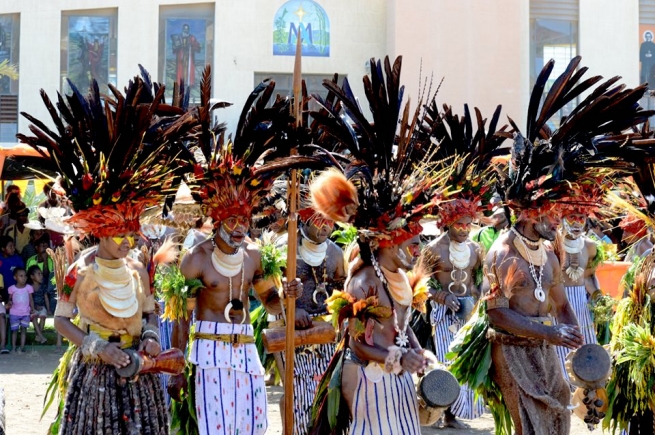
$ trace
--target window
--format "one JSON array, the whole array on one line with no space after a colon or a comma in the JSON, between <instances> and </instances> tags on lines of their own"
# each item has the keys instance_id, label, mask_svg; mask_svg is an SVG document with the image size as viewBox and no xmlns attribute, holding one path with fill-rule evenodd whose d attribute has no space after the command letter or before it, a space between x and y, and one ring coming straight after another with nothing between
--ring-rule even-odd
<instances>
[{"instance_id":1,"label":"window","mask_svg":"<svg viewBox=\"0 0 655 435\"><path fill-rule=\"evenodd\" d=\"M531 0L530 5L530 80L530 86L532 87L544 65L551 59L555 59L555 65L544 90L548 91L556 79L566 68L572 58L578 55L578 2L574 0ZM558 127L562 116L568 115L578 102L576 98L561 110L558 117L553 117L549 122L549 126L554 129Z\"/></svg>"},{"instance_id":2,"label":"window","mask_svg":"<svg viewBox=\"0 0 655 435\"><path fill-rule=\"evenodd\" d=\"M15 137L18 127L18 78L10 74L0 75L0 142L17 142ZM7 64L18 65L19 57L20 14L8 14L6 15L0 15L0 64L7 62Z\"/></svg>"},{"instance_id":3,"label":"window","mask_svg":"<svg viewBox=\"0 0 655 435\"><path fill-rule=\"evenodd\" d=\"M190 87L190 103L200 103L200 83L203 70L206 64L213 65L214 39L214 3L196 4L180 6L160 6L159 29L159 79L166 87L165 98L170 99L173 94L174 83L183 82L185 87Z\"/></svg>"},{"instance_id":4,"label":"window","mask_svg":"<svg viewBox=\"0 0 655 435\"><path fill-rule=\"evenodd\" d=\"M117 82L117 9L96 9L92 10L62 11L60 73L61 81L60 86L63 93L70 93L69 80L83 95L87 93L93 79L97 80L101 93L108 93L107 82L115 86Z\"/></svg>"},{"instance_id":5,"label":"window","mask_svg":"<svg viewBox=\"0 0 655 435\"><path fill-rule=\"evenodd\" d=\"M255 73L254 80L254 87L264 80L268 78L275 81L276 86L270 104L275 100L275 95L290 96L293 94L293 74L279 73ZM333 80L333 74L303 74L307 90L308 95L316 94L325 99L328 93L327 89L322 85L324 79ZM309 111L318 111L320 108L316 102L312 100L309 104ZM339 74L338 83L340 86L343 82L343 78L347 76Z\"/></svg>"}]
</instances>

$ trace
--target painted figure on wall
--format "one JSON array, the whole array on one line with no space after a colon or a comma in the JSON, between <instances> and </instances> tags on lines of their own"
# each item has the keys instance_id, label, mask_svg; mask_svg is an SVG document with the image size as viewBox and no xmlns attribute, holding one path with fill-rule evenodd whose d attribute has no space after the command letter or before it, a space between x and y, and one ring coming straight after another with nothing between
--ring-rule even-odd
<instances>
[{"instance_id":1,"label":"painted figure on wall","mask_svg":"<svg viewBox=\"0 0 655 435\"><path fill-rule=\"evenodd\" d=\"M165 48L164 82L167 89L167 97L172 95L173 83L179 83L183 81L185 86L189 87L192 101L200 98L199 88L200 76L206 62L211 62L211 52L213 45L210 38L213 33L213 23L207 19L181 18L166 18L165 23L165 32L163 36Z\"/></svg>"},{"instance_id":2,"label":"painted figure on wall","mask_svg":"<svg viewBox=\"0 0 655 435\"><path fill-rule=\"evenodd\" d=\"M653 67L655 66L655 44L653 41L653 32L650 30L646 30L643 34L643 41L640 46L640 60L641 64L640 79L640 83L648 82L650 90L651 89L655 88L655 84Z\"/></svg>"},{"instance_id":3,"label":"painted figure on wall","mask_svg":"<svg viewBox=\"0 0 655 435\"><path fill-rule=\"evenodd\" d=\"M110 34L110 16L69 16L68 21L68 67L67 78L71 80L76 87L82 91L86 90L94 78L99 83L105 84L109 82L109 46L108 42Z\"/></svg>"},{"instance_id":4,"label":"painted figure on wall","mask_svg":"<svg viewBox=\"0 0 655 435\"><path fill-rule=\"evenodd\" d=\"M290 0L279 8L274 18L273 25L273 55L280 55L295 56L297 38L300 37L302 42L302 56L329 57L330 51L330 32L328 15L318 3L310 0Z\"/></svg>"},{"instance_id":5,"label":"painted figure on wall","mask_svg":"<svg viewBox=\"0 0 655 435\"><path fill-rule=\"evenodd\" d=\"M177 82L183 81L191 87L195 82L195 59L196 53L200 52L201 46L195 36L191 34L189 24L185 23L182 27L182 33L171 35L172 49L176 57L176 78Z\"/></svg>"}]
</instances>

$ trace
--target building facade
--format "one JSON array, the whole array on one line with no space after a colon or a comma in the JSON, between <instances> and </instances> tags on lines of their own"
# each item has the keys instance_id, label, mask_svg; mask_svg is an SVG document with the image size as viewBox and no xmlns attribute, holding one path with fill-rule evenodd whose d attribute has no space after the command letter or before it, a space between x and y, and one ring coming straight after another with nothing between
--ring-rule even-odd
<instances>
[{"instance_id":1,"label":"building facade","mask_svg":"<svg viewBox=\"0 0 655 435\"><path fill-rule=\"evenodd\" d=\"M235 106L221 111L218 117L234 128L242 106L254 85L266 77L275 78L280 94L290 90L296 35L303 37L303 69L311 92L321 92L321 82L335 73L349 78L355 94L363 96L361 77L368 72L368 58L403 55L403 80L407 88L405 94L415 106L426 79L434 91L443 78L437 101L450 104L459 112L463 103L479 107L486 117L501 103L504 113L522 125L532 81L549 57L557 59L556 72L564 68L571 57L580 54L591 73L611 77L619 74L630 87L655 76L655 0L256 0L222 0L202 2L185 0L3 0L0 4L0 58L19 65L19 79L0 78L0 142L15 142L14 134L27 131L28 122L17 114L22 110L42 119L48 118L38 92L42 88L50 95L69 91L69 80L84 93L91 78L121 86L138 73L139 63L170 90L174 81L181 78L191 89L191 98L197 100L200 77L205 62L213 66L213 97L233 102Z\"/></svg>"}]
</instances>

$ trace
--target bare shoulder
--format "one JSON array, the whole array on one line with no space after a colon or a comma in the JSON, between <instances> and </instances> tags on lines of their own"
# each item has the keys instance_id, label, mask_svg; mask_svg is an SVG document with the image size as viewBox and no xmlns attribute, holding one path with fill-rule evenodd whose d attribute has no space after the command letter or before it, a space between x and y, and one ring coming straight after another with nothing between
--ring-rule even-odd
<instances>
[{"instance_id":1,"label":"bare shoulder","mask_svg":"<svg viewBox=\"0 0 655 435\"><path fill-rule=\"evenodd\" d=\"M501 261L513 251L513 249L510 242L511 238L511 233L507 232L508 233L501 234L494 244L492 245L487 253L485 261L491 263L494 258Z\"/></svg>"},{"instance_id":2,"label":"bare shoulder","mask_svg":"<svg viewBox=\"0 0 655 435\"><path fill-rule=\"evenodd\" d=\"M364 266L355 272L351 278L345 291L359 299L361 299L372 294L376 294L379 289L380 281L373 267L371 266Z\"/></svg>"},{"instance_id":3,"label":"bare shoulder","mask_svg":"<svg viewBox=\"0 0 655 435\"><path fill-rule=\"evenodd\" d=\"M259 245L255 243L246 242L243 246L244 252L249 258L257 264L261 263L261 251Z\"/></svg>"},{"instance_id":4,"label":"bare shoulder","mask_svg":"<svg viewBox=\"0 0 655 435\"><path fill-rule=\"evenodd\" d=\"M206 256L210 255L213 250L213 246L211 240L207 240L202 242L194 246L186 252L184 256L184 260L193 261L201 259Z\"/></svg>"},{"instance_id":5,"label":"bare shoulder","mask_svg":"<svg viewBox=\"0 0 655 435\"><path fill-rule=\"evenodd\" d=\"M328 242L328 255L343 255L343 250L337 244L332 241L328 239L327 244Z\"/></svg>"},{"instance_id":6,"label":"bare shoulder","mask_svg":"<svg viewBox=\"0 0 655 435\"><path fill-rule=\"evenodd\" d=\"M134 270L141 271L145 271L146 268L142 262L128 256L127 258L126 256L126 263L129 268Z\"/></svg>"},{"instance_id":7,"label":"bare shoulder","mask_svg":"<svg viewBox=\"0 0 655 435\"><path fill-rule=\"evenodd\" d=\"M592 252L595 256L595 254L597 250L597 242L591 239L592 238L585 237L585 249L591 254Z\"/></svg>"}]
</instances>

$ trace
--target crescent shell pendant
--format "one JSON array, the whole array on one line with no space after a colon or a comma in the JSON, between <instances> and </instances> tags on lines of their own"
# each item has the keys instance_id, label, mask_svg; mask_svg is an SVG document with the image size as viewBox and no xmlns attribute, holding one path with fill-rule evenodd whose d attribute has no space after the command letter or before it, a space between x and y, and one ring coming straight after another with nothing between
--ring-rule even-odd
<instances>
[{"instance_id":1,"label":"crescent shell pendant","mask_svg":"<svg viewBox=\"0 0 655 435\"><path fill-rule=\"evenodd\" d=\"M224 312L224 316L227 322L231 324L232 323L233 323L229 313L232 307L232 303L230 302L229 301L225 308Z\"/></svg>"}]
</instances>

